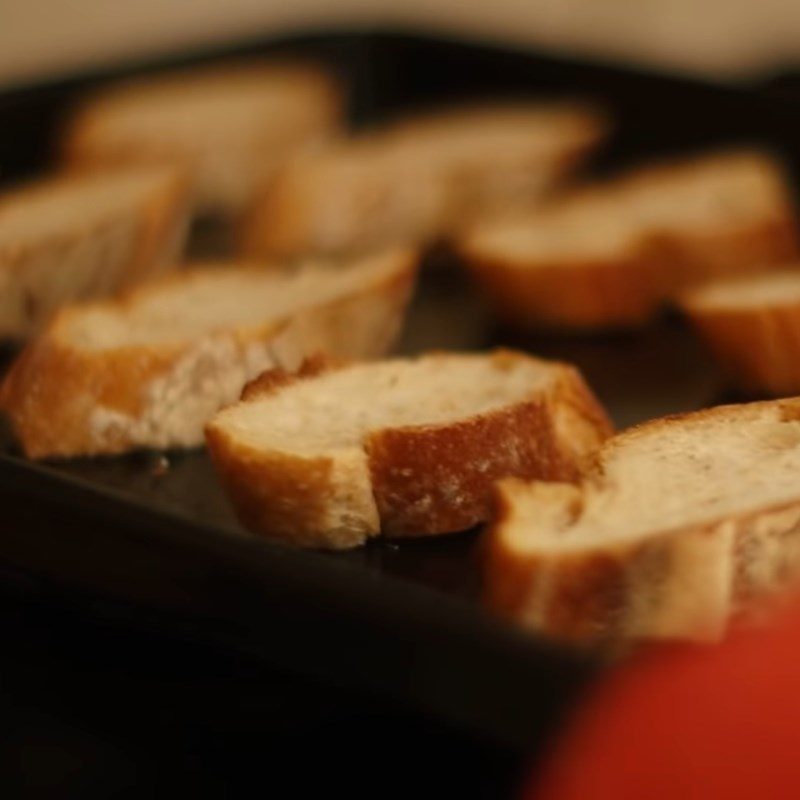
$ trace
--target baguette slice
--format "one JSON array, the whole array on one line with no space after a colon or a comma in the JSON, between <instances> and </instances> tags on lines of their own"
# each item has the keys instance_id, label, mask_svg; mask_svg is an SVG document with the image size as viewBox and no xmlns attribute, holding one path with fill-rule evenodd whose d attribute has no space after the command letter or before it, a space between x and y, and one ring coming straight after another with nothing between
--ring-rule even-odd
<instances>
[{"instance_id":1,"label":"baguette slice","mask_svg":"<svg viewBox=\"0 0 800 800\"><path fill-rule=\"evenodd\" d=\"M578 485L507 480L499 484L497 514L487 542L486 602L500 614L552 637L587 642L628 638L718 638L732 616L799 580L800 560L800 399L722 407L658 420L631 429L608 440L600 450L595 463Z\"/></svg>"},{"instance_id":2,"label":"baguette slice","mask_svg":"<svg viewBox=\"0 0 800 800\"><path fill-rule=\"evenodd\" d=\"M426 241L444 235L473 217L536 201L579 164L606 134L606 121L597 111L576 105L520 104L485 106L420 115L343 142L290 163L250 211L243 233L243 250L250 255L354 252L389 243Z\"/></svg>"},{"instance_id":3,"label":"baguette slice","mask_svg":"<svg viewBox=\"0 0 800 800\"><path fill-rule=\"evenodd\" d=\"M682 307L733 383L747 392L777 396L800 394L800 263L794 268L752 277L716 281L687 293L680 299Z\"/></svg>"},{"instance_id":4,"label":"baguette slice","mask_svg":"<svg viewBox=\"0 0 800 800\"><path fill-rule=\"evenodd\" d=\"M477 105L419 115L396 122L389 130L392 145L398 152L416 158L429 171L441 170L449 193L448 224L451 230L459 229L475 218L482 218L535 204L585 160L607 136L610 126L607 118L599 109L576 103L518 103Z\"/></svg>"},{"instance_id":5,"label":"baguette slice","mask_svg":"<svg viewBox=\"0 0 800 800\"><path fill-rule=\"evenodd\" d=\"M238 398L246 382L272 366L297 367L305 358L318 352L353 358L383 356L399 331L413 285L418 257L411 251L390 251L344 266L314 264L292 272L234 265L211 266L186 272L146 285L118 299L70 307L59 314L13 365L0 390L0 404L10 418L25 454L33 458L119 453L138 448L192 447L203 442L203 425L216 410Z\"/></svg>"},{"instance_id":6,"label":"baguette slice","mask_svg":"<svg viewBox=\"0 0 800 800\"><path fill-rule=\"evenodd\" d=\"M526 218L483 226L456 244L459 255L499 318L511 325L522 329L543 327L584 329L642 326L654 314L664 295L663 274L656 254L643 239L641 230L618 196L602 189L587 189L550 204Z\"/></svg>"},{"instance_id":7,"label":"baguette slice","mask_svg":"<svg viewBox=\"0 0 800 800\"><path fill-rule=\"evenodd\" d=\"M292 153L326 138L339 128L343 113L341 92L333 77L310 64L253 62L193 68L112 86L86 99L76 111L65 132L63 148L67 164L86 167L100 164L169 162L189 170L195 179L196 202L200 211L233 216L249 203L254 190Z\"/></svg>"},{"instance_id":8,"label":"baguette slice","mask_svg":"<svg viewBox=\"0 0 800 800\"><path fill-rule=\"evenodd\" d=\"M18 339L34 333L59 306L77 299L100 296L170 268L184 243L188 220L188 201L186 181L172 169L149 168L109 172L97 175L42 179L0 194L0 337Z\"/></svg>"},{"instance_id":9,"label":"baguette slice","mask_svg":"<svg viewBox=\"0 0 800 800\"><path fill-rule=\"evenodd\" d=\"M241 251L246 258L293 258L307 255L346 256L388 246L412 245L434 239L446 223L448 197L445 184L426 171L417 159L396 153L377 135L364 135L305 154L290 162L266 188L245 216L241 231Z\"/></svg>"},{"instance_id":10,"label":"baguette slice","mask_svg":"<svg viewBox=\"0 0 800 800\"><path fill-rule=\"evenodd\" d=\"M295 376L269 371L246 389L241 402L219 412L205 428L210 452L242 523L255 532L301 546L338 549L356 547L380 532L393 537L429 535L464 530L487 518L492 481L506 475L573 481L583 460L611 431L606 416L576 370L567 365L543 361L507 350L486 354L436 354L335 368L317 364Z\"/></svg>"},{"instance_id":11,"label":"baguette slice","mask_svg":"<svg viewBox=\"0 0 800 800\"><path fill-rule=\"evenodd\" d=\"M759 152L736 151L643 168L561 199L558 203L524 216L477 225L457 243L457 250L501 318L521 328L545 326L575 328L628 327L640 325L655 316L663 304L688 287L718 277L770 269L799 254L796 215L780 166L768 156Z\"/></svg>"}]
</instances>

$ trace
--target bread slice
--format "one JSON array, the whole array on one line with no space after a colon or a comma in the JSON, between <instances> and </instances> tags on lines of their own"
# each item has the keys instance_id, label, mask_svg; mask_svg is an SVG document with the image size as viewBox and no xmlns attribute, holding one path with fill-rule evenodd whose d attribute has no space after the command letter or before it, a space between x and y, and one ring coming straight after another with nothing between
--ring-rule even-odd
<instances>
[{"instance_id":1,"label":"bread slice","mask_svg":"<svg viewBox=\"0 0 800 800\"><path fill-rule=\"evenodd\" d=\"M643 241L639 227L616 195L607 190L585 190L553 203L525 218L483 226L459 242L456 249L497 316L506 323L523 329L541 327L587 329L643 325L655 312L664 297L663 275L658 260Z\"/></svg>"},{"instance_id":2,"label":"bread slice","mask_svg":"<svg viewBox=\"0 0 800 800\"><path fill-rule=\"evenodd\" d=\"M96 175L47 178L5 191L0 197L0 337L16 339L26 337L38 329L60 305L78 299L101 296L170 268L182 247L188 223L188 200L186 180L172 169L145 168L113 171Z\"/></svg>"},{"instance_id":3,"label":"bread slice","mask_svg":"<svg viewBox=\"0 0 800 800\"><path fill-rule=\"evenodd\" d=\"M780 165L768 155L754 151L732 151L642 168L560 199L557 203L524 216L477 225L457 242L457 250L502 320L519 327L607 328L639 326L656 315L663 304L688 287L718 277L769 269L799 254L796 213Z\"/></svg>"},{"instance_id":4,"label":"bread slice","mask_svg":"<svg viewBox=\"0 0 800 800\"><path fill-rule=\"evenodd\" d=\"M609 120L600 109L577 103L516 102L476 105L417 115L397 122L387 131L398 156L418 159L427 171L441 171L448 190L448 228L457 231L471 221L535 204L581 164L607 136L610 126Z\"/></svg>"},{"instance_id":5,"label":"bread slice","mask_svg":"<svg viewBox=\"0 0 800 800\"><path fill-rule=\"evenodd\" d=\"M721 407L657 420L621 433L606 442L579 485L508 480L499 484L497 514L487 542L486 599L495 611L549 636L587 642L619 638L712 638L721 635L729 619L762 598L798 581L800 570L800 399Z\"/></svg>"},{"instance_id":6,"label":"bread slice","mask_svg":"<svg viewBox=\"0 0 800 800\"><path fill-rule=\"evenodd\" d=\"M196 202L200 211L225 215L236 215L251 201L253 191L292 153L315 144L338 130L343 116L343 97L335 79L320 67L304 63L247 61L220 66L198 67L143 78L106 88L85 99L76 110L64 134L63 149L66 163L79 166L163 162L173 163L189 170L195 179Z\"/></svg>"},{"instance_id":7,"label":"bread slice","mask_svg":"<svg viewBox=\"0 0 800 800\"><path fill-rule=\"evenodd\" d=\"M270 366L297 367L305 357L320 352L345 357L366 358L385 354L399 330L414 280L417 258L412 251L389 251L335 268L320 262L291 272L230 264L195 269L143 286L121 298L75 306L62 311L14 363L0 390L0 404L9 417L25 454L33 458L119 453L137 448L193 447L203 442L203 424L217 409L237 399L245 383Z\"/></svg>"},{"instance_id":8,"label":"bread slice","mask_svg":"<svg viewBox=\"0 0 800 800\"><path fill-rule=\"evenodd\" d=\"M388 243L427 241L446 234L473 217L533 202L576 167L604 137L607 125L598 111L577 105L530 103L480 106L420 115L342 142L289 164L250 211L243 235L243 250L249 255L355 252Z\"/></svg>"},{"instance_id":9,"label":"bread slice","mask_svg":"<svg viewBox=\"0 0 800 800\"><path fill-rule=\"evenodd\" d=\"M430 535L466 529L486 519L492 481L505 475L573 480L583 460L611 431L606 416L576 370L509 351L486 354L441 353L338 368L315 365L296 376L270 371L246 389L241 402L219 412L205 428L210 452L242 522L253 531L301 546L336 549L355 547L380 532L395 537Z\"/></svg>"},{"instance_id":10,"label":"bread slice","mask_svg":"<svg viewBox=\"0 0 800 800\"><path fill-rule=\"evenodd\" d=\"M775 396L800 394L800 263L793 268L751 277L720 280L689 292L681 298L681 306L702 338L717 358L733 384L748 392Z\"/></svg>"},{"instance_id":11,"label":"bread slice","mask_svg":"<svg viewBox=\"0 0 800 800\"><path fill-rule=\"evenodd\" d=\"M426 172L416 159L397 156L381 137L365 135L305 154L289 163L265 189L245 216L240 232L240 250L245 258L292 258L310 255L347 256L388 246L415 245L435 238L445 225L447 209L446 186Z\"/></svg>"}]
</instances>

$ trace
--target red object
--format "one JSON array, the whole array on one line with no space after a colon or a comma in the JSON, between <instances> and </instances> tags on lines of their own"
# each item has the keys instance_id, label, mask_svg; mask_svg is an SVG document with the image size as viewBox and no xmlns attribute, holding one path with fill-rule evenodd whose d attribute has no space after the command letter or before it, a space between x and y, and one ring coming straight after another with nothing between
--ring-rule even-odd
<instances>
[{"instance_id":1,"label":"red object","mask_svg":"<svg viewBox=\"0 0 800 800\"><path fill-rule=\"evenodd\" d=\"M543 770L538 770L526 793L526 800L677 800L776 800L800 798L800 605L763 630L738 631L720 645L703 647L686 645L653 648L611 674L579 710Z\"/></svg>"}]
</instances>

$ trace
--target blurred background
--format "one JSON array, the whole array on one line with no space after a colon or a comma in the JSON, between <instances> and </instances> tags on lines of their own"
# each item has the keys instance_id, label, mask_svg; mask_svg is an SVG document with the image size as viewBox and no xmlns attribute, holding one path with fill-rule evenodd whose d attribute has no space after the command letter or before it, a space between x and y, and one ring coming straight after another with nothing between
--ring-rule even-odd
<instances>
[{"instance_id":1,"label":"blurred background","mask_svg":"<svg viewBox=\"0 0 800 800\"><path fill-rule=\"evenodd\" d=\"M404 0L295 0L288 2L260 0L142 0L122 5L116 0L1 0L0 5L0 84L24 80L52 72L167 53L171 50L328 25L353 26L401 25L476 36L663 68L724 79L764 73L800 61L800 5L794 0L593 0Z\"/></svg>"}]
</instances>

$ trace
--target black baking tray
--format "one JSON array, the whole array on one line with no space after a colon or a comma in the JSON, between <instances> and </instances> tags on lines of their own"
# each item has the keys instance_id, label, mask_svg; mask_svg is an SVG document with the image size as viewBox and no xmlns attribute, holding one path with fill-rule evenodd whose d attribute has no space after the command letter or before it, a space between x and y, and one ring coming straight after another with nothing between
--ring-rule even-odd
<instances>
[{"instance_id":1,"label":"black baking tray","mask_svg":"<svg viewBox=\"0 0 800 800\"><path fill-rule=\"evenodd\" d=\"M293 551L249 536L238 526L202 452L168 453L166 459L156 453L40 465L24 461L5 434L0 453L0 501L4 510L0 552L0 576L4 588L130 625L217 644L272 665L337 686L353 687L461 724L499 740L525 746L543 733L604 664L600 656L562 650L489 617L480 609L480 531L432 540L375 543L352 553L332 555ZM750 143L768 146L783 157L796 180L800 166L800 117L797 106L775 94L566 59L488 44L398 31L347 31L292 36L12 90L0 95L0 175L9 182L39 172L50 163L60 120L76 95L100 82L169 65L260 53L303 55L328 64L349 87L351 124L367 125L412 108L468 99L507 96L578 96L604 104L617 122L616 133L595 164L600 171L646 157L689 152L720 145ZM582 337L522 336L495 326L477 294L447 257L432 253L412 307L401 350L513 346L576 363L582 369L620 427L666 413L700 408L725 398L716 369L679 320L665 319L638 333Z\"/></svg>"}]
</instances>

